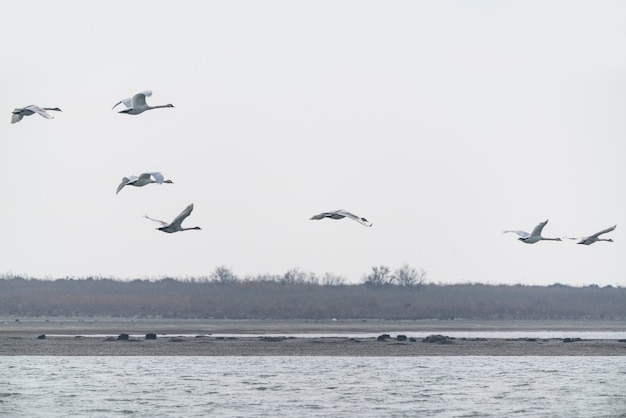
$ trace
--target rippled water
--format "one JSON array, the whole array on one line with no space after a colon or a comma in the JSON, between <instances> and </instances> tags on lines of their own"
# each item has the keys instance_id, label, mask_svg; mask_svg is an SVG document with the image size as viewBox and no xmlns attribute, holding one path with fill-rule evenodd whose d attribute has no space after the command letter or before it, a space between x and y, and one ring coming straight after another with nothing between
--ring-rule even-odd
<instances>
[{"instance_id":1,"label":"rippled water","mask_svg":"<svg viewBox=\"0 0 626 418\"><path fill-rule=\"evenodd\" d=\"M0 417L73 416L107 417L124 415L143 416L285 416L371 417L390 416L547 416L589 417L610 416L626 416L626 357L269 357L25 357L0 357Z\"/></svg>"}]
</instances>

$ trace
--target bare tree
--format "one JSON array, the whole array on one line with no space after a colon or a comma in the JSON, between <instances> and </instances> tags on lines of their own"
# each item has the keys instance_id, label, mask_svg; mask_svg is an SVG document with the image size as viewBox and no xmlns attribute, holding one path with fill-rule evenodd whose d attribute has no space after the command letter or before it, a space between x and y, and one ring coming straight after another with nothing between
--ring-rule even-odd
<instances>
[{"instance_id":1,"label":"bare tree","mask_svg":"<svg viewBox=\"0 0 626 418\"><path fill-rule=\"evenodd\" d=\"M392 283L398 286L405 287L416 287L424 284L426 273L422 268L418 271L414 268L409 266L408 264L404 264L404 265L397 269L394 273L391 278Z\"/></svg>"},{"instance_id":2,"label":"bare tree","mask_svg":"<svg viewBox=\"0 0 626 418\"><path fill-rule=\"evenodd\" d=\"M308 273L304 272L298 268L294 268L289 270L284 274L280 280L280 283L285 284L317 284L318 280L314 273Z\"/></svg>"},{"instance_id":3,"label":"bare tree","mask_svg":"<svg viewBox=\"0 0 626 418\"><path fill-rule=\"evenodd\" d=\"M369 286L374 286L374 287L386 285L391 283L390 269L386 266L372 266L372 272L368 275L364 277L363 283Z\"/></svg>"},{"instance_id":4,"label":"bare tree","mask_svg":"<svg viewBox=\"0 0 626 418\"><path fill-rule=\"evenodd\" d=\"M336 275L332 273L331 273L326 272L322 278L320 278L319 283L324 286L337 286L344 285L346 284L346 280L344 277Z\"/></svg>"},{"instance_id":5,"label":"bare tree","mask_svg":"<svg viewBox=\"0 0 626 418\"><path fill-rule=\"evenodd\" d=\"M239 281L239 279L228 267L224 266L218 266L210 276L211 281L224 284L233 283Z\"/></svg>"}]
</instances>

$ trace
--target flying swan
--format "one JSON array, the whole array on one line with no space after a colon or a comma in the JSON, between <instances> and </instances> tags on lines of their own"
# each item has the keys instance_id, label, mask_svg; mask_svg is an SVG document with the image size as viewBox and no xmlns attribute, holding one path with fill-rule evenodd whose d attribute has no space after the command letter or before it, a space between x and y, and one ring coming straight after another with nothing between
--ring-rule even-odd
<instances>
[{"instance_id":1,"label":"flying swan","mask_svg":"<svg viewBox=\"0 0 626 418\"><path fill-rule=\"evenodd\" d=\"M613 231L616 227L616 225L613 226L605 229L592 235L585 237L581 237L579 241L578 240L577 244L590 245L598 241L614 242L613 241L613 240L609 238L609 239L598 238L601 236L600 235ZM572 239L578 239L580 238L569 238Z\"/></svg>"},{"instance_id":2,"label":"flying swan","mask_svg":"<svg viewBox=\"0 0 626 418\"><path fill-rule=\"evenodd\" d=\"M144 186L148 184L155 183L159 184L166 183L172 184L173 182L170 180L164 180L162 173L158 172L146 172L148 173L143 173L138 176L123 177L122 181L117 188L116 193L117 195L125 186L130 185L140 187Z\"/></svg>"},{"instance_id":3,"label":"flying swan","mask_svg":"<svg viewBox=\"0 0 626 418\"><path fill-rule=\"evenodd\" d=\"M353 214L347 211L343 210L336 210L329 212L324 212L317 215L312 216L309 220L320 220L325 218L336 219L342 219L346 217L355 221L367 227L371 227L372 223L365 218L360 217Z\"/></svg>"},{"instance_id":4,"label":"flying swan","mask_svg":"<svg viewBox=\"0 0 626 418\"><path fill-rule=\"evenodd\" d=\"M504 230L503 233L507 233L511 232L516 234L519 236L519 240L529 244L533 244L537 242L542 240L561 241L561 238L547 238L542 236L541 233L543 229L548 222L548 219L546 221L539 223L533 230L530 234L528 232L520 230Z\"/></svg>"},{"instance_id":5,"label":"flying swan","mask_svg":"<svg viewBox=\"0 0 626 418\"><path fill-rule=\"evenodd\" d=\"M47 119L52 119L55 117L45 111L49 110L61 112L61 109L57 107L53 108L42 108L38 106L34 105L30 105L22 108L16 108L12 113L11 124L16 123L20 121L24 116L29 116L37 113L43 117Z\"/></svg>"},{"instance_id":6,"label":"flying swan","mask_svg":"<svg viewBox=\"0 0 626 418\"><path fill-rule=\"evenodd\" d=\"M146 97L150 97L152 94L152 90L147 90L136 94L130 98L128 98L121 100L113 106L112 110L120 104L124 104L127 108L118 112L127 114L136 115L143 113L145 111L153 109L171 107L175 107L171 104L152 106L147 105L146 101Z\"/></svg>"},{"instance_id":7,"label":"flying swan","mask_svg":"<svg viewBox=\"0 0 626 418\"><path fill-rule=\"evenodd\" d=\"M150 220L160 223L162 226L157 229L167 233L172 233L181 231L192 230L201 230L199 226L188 228L182 228L181 224L191 213L193 209L193 203L189 205L169 224L163 221L151 218L147 214L143 216Z\"/></svg>"}]
</instances>

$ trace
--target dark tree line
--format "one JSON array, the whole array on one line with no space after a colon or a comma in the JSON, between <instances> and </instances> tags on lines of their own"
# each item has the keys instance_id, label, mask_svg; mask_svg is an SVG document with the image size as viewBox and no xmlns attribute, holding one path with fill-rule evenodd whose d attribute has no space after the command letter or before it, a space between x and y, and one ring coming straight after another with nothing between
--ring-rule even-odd
<instances>
[{"instance_id":1,"label":"dark tree line","mask_svg":"<svg viewBox=\"0 0 626 418\"><path fill-rule=\"evenodd\" d=\"M362 284L350 285L331 273L319 278L296 269L279 276L263 276L241 279L225 268L218 268L210 277L179 280L171 279L122 281L104 278L40 280L6 276L0 280L0 315L31 316L104 316L127 317L264 319L324 319L331 318L354 319L530 319L626 319L626 287L572 287L563 285L541 286L466 284L440 285L424 282L424 273L404 266L394 272L380 266L364 277Z\"/></svg>"}]
</instances>

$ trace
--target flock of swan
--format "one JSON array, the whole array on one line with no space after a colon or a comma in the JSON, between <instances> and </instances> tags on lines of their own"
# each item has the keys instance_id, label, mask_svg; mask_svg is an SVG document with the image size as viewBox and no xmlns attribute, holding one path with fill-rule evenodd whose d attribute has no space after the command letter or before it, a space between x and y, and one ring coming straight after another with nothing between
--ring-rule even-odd
<instances>
[{"instance_id":1,"label":"flock of swan","mask_svg":"<svg viewBox=\"0 0 626 418\"><path fill-rule=\"evenodd\" d=\"M121 100L114 105L111 110L115 109L118 105L123 104L126 108L117 112L132 115L138 115L146 111L161 108L174 108L172 104L151 106L146 103L146 97L152 96L152 90L145 90L125 99ZM174 183L170 180L165 180L163 174L159 172L146 172L137 176L123 177L122 181L117 188L116 195L126 186L140 187L154 183L159 184ZM170 223L151 218L147 214L143 217L161 224L158 230L169 233L191 230L201 230L199 226L188 228L182 227L182 222L193 212L193 203L188 206ZM562 241L562 238L550 238L542 236L542 232L548 221L547 220L538 224L531 233L521 230L506 230L502 233L516 233L520 241L528 244L532 244L542 241ZM16 108L12 113L11 123L17 123L25 116L29 116L36 113L47 119L55 118L46 111L54 111L61 112L60 107L44 108L34 105L30 105L22 108ZM312 216L309 220L319 220L327 218L337 220L347 218L355 221L366 227L371 227L372 223L365 218L341 209L336 211L325 212ZM576 244L589 245L599 241L613 242L613 240L600 238L600 236L614 230L617 226L615 225L589 236L580 238L564 238L566 239L579 240Z\"/></svg>"},{"instance_id":2,"label":"flock of swan","mask_svg":"<svg viewBox=\"0 0 626 418\"><path fill-rule=\"evenodd\" d=\"M146 111L161 108L174 108L173 104L151 106L147 104L146 97L152 97L152 90L145 90L130 97L119 101L110 109L113 110L121 104L126 108L117 112L132 115L138 115ZM126 186L142 187L149 184L173 184L172 180L166 180L161 172L147 172L142 173L138 176L134 175L127 177L123 177L121 182L116 189L116 195ZM169 223L149 217L147 214L143 217L161 224L157 229L167 233L171 233L192 230L202 230L198 226L187 228L182 226L182 222L190 215L194 207L193 203L187 206L173 221ZM61 112L61 109L57 107L51 108L43 108L36 105L30 105L22 108L16 108L12 113L11 123L17 123L25 116L29 116L36 113L47 119L52 119L55 117L46 111L56 111ZM337 211L326 212L316 215L311 218L317 220L325 218L336 219L348 218L370 228L373 224L363 217L357 216L345 210L335 210Z\"/></svg>"},{"instance_id":3,"label":"flock of swan","mask_svg":"<svg viewBox=\"0 0 626 418\"><path fill-rule=\"evenodd\" d=\"M549 238L541 235L544 227L549 222L546 220L540 223L533 229L531 233L521 230L504 230L503 233L514 233L518 235L518 239L524 243L533 244L543 240L552 241L562 241L562 238ZM601 235L613 231L617 225L605 229L589 236L578 238L566 238L564 239L579 240L576 244L589 245L599 241L613 242L613 240L609 238L609 239L600 238Z\"/></svg>"}]
</instances>

